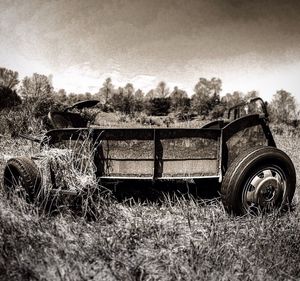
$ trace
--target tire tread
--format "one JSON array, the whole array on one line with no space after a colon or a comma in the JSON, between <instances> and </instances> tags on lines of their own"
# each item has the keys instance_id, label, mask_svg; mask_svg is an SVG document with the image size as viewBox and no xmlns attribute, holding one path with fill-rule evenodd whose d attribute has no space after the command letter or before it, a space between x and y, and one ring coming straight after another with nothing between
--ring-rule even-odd
<instances>
[{"instance_id":1,"label":"tire tread","mask_svg":"<svg viewBox=\"0 0 300 281\"><path fill-rule=\"evenodd\" d=\"M235 158L229 167L224 176L223 181L221 185L221 197L225 210L229 213L233 213L238 215L243 214L243 211L236 208L235 203L236 195L237 191L237 187L233 185L237 179L237 177L241 177L242 170L246 165L250 165L256 160L260 158L262 160L264 156L268 156L268 157L272 154L276 153L280 155L287 165L291 168L290 172L291 178L289 179L291 182L292 190L290 190L288 199L291 201L295 190L296 180L296 174L294 166L290 158L284 152L280 150L275 147L263 146L255 146L257 147L252 147L245 150Z\"/></svg>"}]
</instances>

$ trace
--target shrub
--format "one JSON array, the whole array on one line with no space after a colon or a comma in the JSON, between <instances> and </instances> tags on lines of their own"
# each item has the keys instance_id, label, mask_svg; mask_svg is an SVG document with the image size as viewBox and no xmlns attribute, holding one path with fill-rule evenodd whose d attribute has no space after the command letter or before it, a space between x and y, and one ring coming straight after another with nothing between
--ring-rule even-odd
<instances>
[{"instance_id":1,"label":"shrub","mask_svg":"<svg viewBox=\"0 0 300 281\"><path fill-rule=\"evenodd\" d=\"M146 103L146 111L148 115L161 116L163 116L168 115L171 105L171 99L169 98L150 98Z\"/></svg>"},{"instance_id":2,"label":"shrub","mask_svg":"<svg viewBox=\"0 0 300 281\"><path fill-rule=\"evenodd\" d=\"M10 108L17 105L21 104L21 100L20 96L16 93L16 91L11 89L11 88L0 86L0 110L6 108Z\"/></svg>"}]
</instances>

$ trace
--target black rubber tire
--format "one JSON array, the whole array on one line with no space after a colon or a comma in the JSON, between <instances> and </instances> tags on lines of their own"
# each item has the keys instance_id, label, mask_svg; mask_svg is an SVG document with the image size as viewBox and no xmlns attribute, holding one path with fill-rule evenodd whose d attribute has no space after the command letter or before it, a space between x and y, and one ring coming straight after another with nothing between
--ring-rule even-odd
<instances>
[{"instance_id":1,"label":"black rubber tire","mask_svg":"<svg viewBox=\"0 0 300 281\"><path fill-rule=\"evenodd\" d=\"M292 201L293 196L295 192L296 182L296 174L294 166L290 158L282 151L274 147L260 146L262 147L253 147L246 150L237 157L230 165L224 176L221 187L221 197L226 211L231 214L238 215L242 215L252 212L248 209L246 209L243 203L243 191L246 187L247 183L251 177L261 170L270 168L277 167L282 171L285 178L285 191L279 199L278 198L275 205L274 203L274 209L281 209L284 207L289 207Z\"/></svg>"},{"instance_id":2,"label":"black rubber tire","mask_svg":"<svg viewBox=\"0 0 300 281\"><path fill-rule=\"evenodd\" d=\"M30 158L24 157L17 157L15 158L11 158L7 163L4 170L4 187L7 192L14 192L16 188L16 184L21 185L17 188L23 189L21 191L22 194L28 202L33 203L41 188L41 175L39 170L36 164Z\"/></svg>"}]
</instances>

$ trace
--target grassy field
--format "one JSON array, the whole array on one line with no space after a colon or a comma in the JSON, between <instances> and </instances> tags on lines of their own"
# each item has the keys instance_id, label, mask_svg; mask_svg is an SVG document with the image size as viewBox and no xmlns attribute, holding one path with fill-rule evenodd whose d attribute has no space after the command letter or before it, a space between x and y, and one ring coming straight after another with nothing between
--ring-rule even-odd
<instances>
[{"instance_id":1,"label":"grassy field","mask_svg":"<svg viewBox=\"0 0 300 281\"><path fill-rule=\"evenodd\" d=\"M129 200L121 202L111 197L104 197L98 204L98 215L96 220L91 221L73 213L67 207L52 216L44 215L36 208L16 198L8 201L1 187L0 197L0 280L296 280L300 280L300 224L299 187L300 155L299 151L300 137L276 136L277 145L291 157L298 173L298 187L294 201L295 207L293 211L282 215L273 214L255 217L231 217L226 214L220 201L216 200L207 201L166 196L162 203ZM24 140L11 140L4 137L0 141L1 174L6 158L33 152L37 149Z\"/></svg>"}]
</instances>

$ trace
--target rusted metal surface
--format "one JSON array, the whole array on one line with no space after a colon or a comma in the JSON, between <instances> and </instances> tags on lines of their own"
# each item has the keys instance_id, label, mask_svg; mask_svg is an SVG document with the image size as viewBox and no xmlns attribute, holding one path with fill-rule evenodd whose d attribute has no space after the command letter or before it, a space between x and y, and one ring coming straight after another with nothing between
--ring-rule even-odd
<instances>
[{"instance_id":1,"label":"rusted metal surface","mask_svg":"<svg viewBox=\"0 0 300 281\"><path fill-rule=\"evenodd\" d=\"M45 142L51 145L58 143L64 140L82 140L89 138L94 142L97 147L97 164L100 177L110 177L127 178L134 177L159 179L157 178L188 177L193 177L197 178L205 176L213 176L217 177L219 174L219 144L221 133L220 129L144 129L144 128L120 129L92 128L94 129L77 129L53 130L46 133L45 138Z\"/></svg>"},{"instance_id":2,"label":"rusted metal surface","mask_svg":"<svg viewBox=\"0 0 300 281\"><path fill-rule=\"evenodd\" d=\"M265 102L261 99L261 98L257 97L248 101L244 101L232 107L228 110L227 118L230 119L233 112L233 119L237 119L249 114L253 114L253 112L258 113L256 112L261 111L261 113L266 119L269 116ZM256 107L258 103L260 108Z\"/></svg>"},{"instance_id":3,"label":"rusted metal surface","mask_svg":"<svg viewBox=\"0 0 300 281\"><path fill-rule=\"evenodd\" d=\"M200 178L215 177L222 181L222 176L226 171L229 164L243 149L253 146L262 145L276 146L269 128L265 105L261 99L254 99L253 102L259 102L264 114L249 114L232 121L220 120L211 122L201 128L102 128L98 127L88 128L69 128L52 130L45 134L42 145L54 145L68 140L79 141L90 140L94 147L94 161L97 168L97 176L101 178L116 178L125 179L136 178L155 179ZM243 103L228 111L239 110L241 113L245 105L252 107L252 103Z\"/></svg>"},{"instance_id":4,"label":"rusted metal surface","mask_svg":"<svg viewBox=\"0 0 300 281\"><path fill-rule=\"evenodd\" d=\"M64 110L67 111L75 108L80 110L80 109L93 107L94 106L98 104L99 102L99 100L84 100L86 101L81 101L76 103L69 107Z\"/></svg>"},{"instance_id":5,"label":"rusted metal surface","mask_svg":"<svg viewBox=\"0 0 300 281\"><path fill-rule=\"evenodd\" d=\"M267 146L267 140L265 135L261 126L252 126L239 131L232 136L227 140L226 144L228 148L228 162L231 163L242 151L251 147L260 146Z\"/></svg>"},{"instance_id":6,"label":"rusted metal surface","mask_svg":"<svg viewBox=\"0 0 300 281\"><path fill-rule=\"evenodd\" d=\"M80 128L87 127L89 120L81 115L80 113L70 112L73 109L81 110L85 108L89 108L95 106L100 101L96 100L86 100L84 101L78 102L69 107L68 107L63 111L59 111L49 112L48 114L48 118L51 124L54 129L65 128Z\"/></svg>"},{"instance_id":7,"label":"rusted metal surface","mask_svg":"<svg viewBox=\"0 0 300 281\"><path fill-rule=\"evenodd\" d=\"M235 120L231 122L226 126L223 129L223 133L224 141L226 141L229 139L238 132L246 128L252 127L260 125L261 127L262 122L264 122L262 118L258 114L254 114L252 115L248 115Z\"/></svg>"},{"instance_id":8,"label":"rusted metal surface","mask_svg":"<svg viewBox=\"0 0 300 281\"><path fill-rule=\"evenodd\" d=\"M206 142L206 145L198 149L195 145L197 140L192 141L188 139L172 139L173 146L169 145L168 140L156 139L152 141L123 141L121 146L119 141L108 141L104 140L102 148L102 153L101 162L103 166L102 171L102 176L123 177L133 177L137 176L144 177L160 178L169 177L196 177L218 175L218 145L217 141L211 148L211 142ZM124 143L127 143L127 148L124 148ZM204 143L202 138L198 142Z\"/></svg>"},{"instance_id":9,"label":"rusted metal surface","mask_svg":"<svg viewBox=\"0 0 300 281\"><path fill-rule=\"evenodd\" d=\"M210 122L202 126L201 128L215 128L220 129L227 125L229 122L222 120L216 120L211 122Z\"/></svg>"},{"instance_id":10,"label":"rusted metal surface","mask_svg":"<svg viewBox=\"0 0 300 281\"><path fill-rule=\"evenodd\" d=\"M57 129L62 128L79 128L86 127L88 123L88 121L79 114L78 113L66 112L51 112L47 115L50 121L52 126Z\"/></svg>"}]
</instances>

